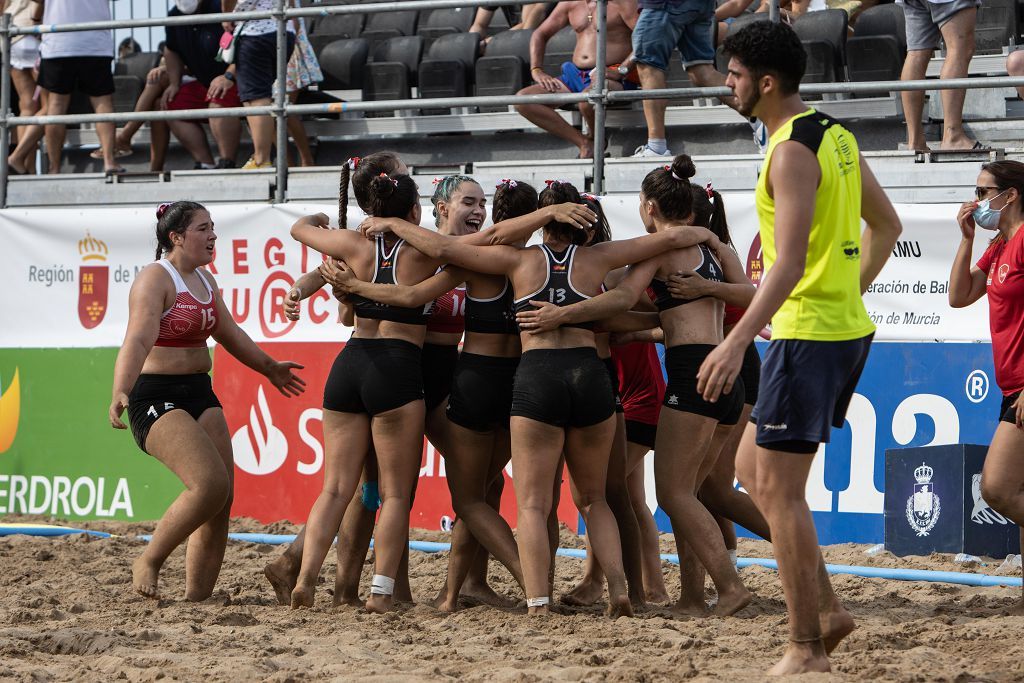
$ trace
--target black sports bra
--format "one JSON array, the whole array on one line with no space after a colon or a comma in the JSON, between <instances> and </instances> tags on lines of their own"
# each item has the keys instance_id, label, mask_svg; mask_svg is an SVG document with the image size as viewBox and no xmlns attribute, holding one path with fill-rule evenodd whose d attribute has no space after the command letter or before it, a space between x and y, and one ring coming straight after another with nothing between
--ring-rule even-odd
<instances>
[{"instance_id":1,"label":"black sports bra","mask_svg":"<svg viewBox=\"0 0 1024 683\"><path fill-rule=\"evenodd\" d=\"M575 290L571 280L571 273L574 256L578 245L571 245L563 252L557 254L544 244L539 245L548 260L548 270L546 279L543 285L533 293L525 297L515 300L514 307L516 313L533 309L531 300L544 300L559 306L567 306L592 298ZM593 329L595 322L567 323L564 327L576 327L584 329Z\"/></svg>"},{"instance_id":2,"label":"black sports bra","mask_svg":"<svg viewBox=\"0 0 1024 683\"><path fill-rule=\"evenodd\" d=\"M467 291L465 306L465 330L469 332L491 334L518 334L518 328L515 322L514 295L510 282L506 278L504 287L499 295L488 299L477 299L470 296Z\"/></svg>"},{"instance_id":3,"label":"black sports bra","mask_svg":"<svg viewBox=\"0 0 1024 683\"><path fill-rule=\"evenodd\" d=\"M417 325L426 325L432 302L420 307L401 307L380 303L358 295L350 295L356 317ZM389 253L382 236L377 236L375 242L375 267L372 282L378 284L397 284L395 277L398 257L405 240L398 240Z\"/></svg>"},{"instance_id":4,"label":"black sports bra","mask_svg":"<svg viewBox=\"0 0 1024 683\"><path fill-rule=\"evenodd\" d=\"M654 301L659 311L663 311L698 300L706 298L715 298L708 295L704 295L690 299L674 298L669 291L665 281L657 279L652 279L650 286L654 293ZM702 260L699 266L693 270L704 279L719 282L725 282L723 270L720 264L710 249L704 243L698 245Z\"/></svg>"}]
</instances>

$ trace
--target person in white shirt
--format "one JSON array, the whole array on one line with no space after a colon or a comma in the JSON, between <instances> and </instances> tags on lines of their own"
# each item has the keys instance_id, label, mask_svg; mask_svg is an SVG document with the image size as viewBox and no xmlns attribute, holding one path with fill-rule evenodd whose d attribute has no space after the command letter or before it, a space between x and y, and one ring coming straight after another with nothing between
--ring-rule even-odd
<instances>
[{"instance_id":1,"label":"person in white shirt","mask_svg":"<svg viewBox=\"0 0 1024 683\"><path fill-rule=\"evenodd\" d=\"M48 94L44 115L62 115L67 113L73 91L77 89L88 96L96 113L112 113L114 85L111 67L114 51L112 30L46 33L42 36L38 85ZM33 0L43 6L42 23L49 25L111 20L109 0ZM34 153L35 146L44 133L43 126L30 126L21 137L21 141L9 157L10 173L25 174L29 156ZM45 125L45 138L50 174L59 173L66 126L60 124ZM103 153L105 174L125 172L116 164L114 153L115 124L111 122L95 124Z\"/></svg>"}]
</instances>

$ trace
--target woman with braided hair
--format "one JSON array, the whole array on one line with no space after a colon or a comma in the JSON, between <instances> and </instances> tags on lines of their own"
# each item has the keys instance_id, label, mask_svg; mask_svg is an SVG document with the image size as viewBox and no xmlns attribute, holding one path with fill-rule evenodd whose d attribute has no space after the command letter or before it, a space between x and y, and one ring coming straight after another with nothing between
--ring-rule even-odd
<instances>
[{"instance_id":1,"label":"woman with braided hair","mask_svg":"<svg viewBox=\"0 0 1024 683\"><path fill-rule=\"evenodd\" d=\"M622 562L619 534L605 495L610 444L615 432L614 407L610 379L596 353L594 334L588 325L538 335L521 335L523 354L514 381L511 425L512 452L518 512L518 545L527 592L527 603L530 614L549 614L551 557L547 520L552 507L552 491L563 453L578 493L577 501L588 525L595 554L608 579L610 616L632 615ZM412 222L368 220L368 235L391 231L425 253L473 271L508 276L516 295L516 309L528 308L537 297L564 306L596 295L608 271L676 248L714 239L706 229L682 228L644 237L581 248L587 233L572 224L554 220L545 226L543 245L525 248L506 245L479 246L424 230ZM577 201L580 195L567 183L552 181L539 199L543 207L555 202L552 186L566 185L566 195Z\"/></svg>"},{"instance_id":2,"label":"woman with braided hair","mask_svg":"<svg viewBox=\"0 0 1024 683\"><path fill-rule=\"evenodd\" d=\"M736 254L714 237L705 244L663 252L630 268L627 276L611 291L570 307L544 309L520 325L544 330L606 318L631 308L649 286L653 288L665 338L668 385L659 418L655 447L655 472L658 503L670 518L679 548L684 587L674 609L680 613L702 615L706 613L702 582L698 597L694 577L698 571L697 560L707 569L719 593L715 614L730 616L747 605L752 597L738 577L714 518L697 498L697 492L742 410L743 390L739 383L715 403L705 401L696 389L696 374L704 358L723 340L723 304L715 298L701 296L686 300L672 298L665 281L669 274L689 269L708 279L749 284ZM671 165L651 170L642 183L640 195L640 217L648 233L669 234L693 223L693 196L689 180L696 172L689 155L678 155Z\"/></svg>"},{"instance_id":3,"label":"woman with braided hair","mask_svg":"<svg viewBox=\"0 0 1024 683\"><path fill-rule=\"evenodd\" d=\"M132 432L140 448L161 462L181 480L185 488L163 515L148 546L132 567L132 586L145 597L159 599L158 576L167 557L187 539L185 599L199 601L210 597L219 574L225 550L233 491L233 457L230 436L221 406L212 389L209 373L212 366L207 340L211 337L241 362L264 375L285 396L298 396L306 383L292 372L303 366L290 362L279 362L268 356L239 328L227 310L213 276L205 268L213 261L216 238L213 221L205 207L195 202L181 201L162 205L157 209L157 262L142 269L130 288L128 326L114 369L113 398L108 415L113 428L127 429L121 417L126 408Z\"/></svg>"},{"instance_id":4,"label":"woman with braided hair","mask_svg":"<svg viewBox=\"0 0 1024 683\"><path fill-rule=\"evenodd\" d=\"M460 536L468 531L507 568L522 587L523 581L515 540L507 523L498 514L503 478L500 473L510 458L508 429L513 376L521 353L512 308L512 290L505 276L480 274L448 265L433 278L415 286L376 285L355 279L348 269L335 279L340 288L357 295L395 305L417 305L427 302L456 283L465 283L465 319L466 337L453 374L451 395L447 403L446 475L457 517L446 587L436 605L445 611L454 611L467 570L469 555L458 556L455 550L466 540ZM532 231L554 219L589 226L596 216L582 205L569 202L537 209L537 193L529 184L506 179L499 183L494 196L493 227L482 233L464 235L456 239L467 243L488 244L495 240L522 245ZM439 233L456 232L451 224L466 220L461 216L475 217L473 196L480 186L463 176L455 176L460 181L448 202L438 202L438 217L446 222L439 226ZM455 185L446 178L437 184L443 197L446 185ZM380 226L394 221L375 219Z\"/></svg>"}]
</instances>

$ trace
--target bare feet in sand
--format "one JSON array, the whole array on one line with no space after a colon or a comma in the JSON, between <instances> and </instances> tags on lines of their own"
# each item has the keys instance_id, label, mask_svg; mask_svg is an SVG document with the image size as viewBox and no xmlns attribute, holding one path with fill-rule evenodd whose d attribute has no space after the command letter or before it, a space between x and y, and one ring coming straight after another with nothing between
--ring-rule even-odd
<instances>
[{"instance_id":1,"label":"bare feet in sand","mask_svg":"<svg viewBox=\"0 0 1024 683\"><path fill-rule=\"evenodd\" d=\"M768 670L767 675L774 676L792 675L804 673L819 672L831 672L829 658L825 655L823 646L819 640L811 643L799 643L791 641L781 660Z\"/></svg>"},{"instance_id":2,"label":"bare feet in sand","mask_svg":"<svg viewBox=\"0 0 1024 683\"><path fill-rule=\"evenodd\" d=\"M716 616L732 616L750 603L752 599L752 594L745 588L742 587L730 593L720 593L718 602L713 611Z\"/></svg>"},{"instance_id":3,"label":"bare feet in sand","mask_svg":"<svg viewBox=\"0 0 1024 683\"><path fill-rule=\"evenodd\" d=\"M393 604L392 595L387 595L371 594L365 604L365 608L368 612L382 614L386 613L392 610Z\"/></svg>"},{"instance_id":4,"label":"bare feet in sand","mask_svg":"<svg viewBox=\"0 0 1024 683\"><path fill-rule=\"evenodd\" d=\"M559 599L563 604L576 607L588 607L593 605L599 601L603 596L604 592L604 584L585 578L578 585L569 592L562 595Z\"/></svg>"},{"instance_id":5,"label":"bare feet in sand","mask_svg":"<svg viewBox=\"0 0 1024 683\"><path fill-rule=\"evenodd\" d=\"M501 608L510 608L515 606L518 601L512 599L493 590L489 585L485 584L471 583L467 581L462 587L459 594L460 598L470 603L477 604L481 604Z\"/></svg>"},{"instance_id":6,"label":"bare feet in sand","mask_svg":"<svg viewBox=\"0 0 1024 683\"><path fill-rule=\"evenodd\" d=\"M358 594L352 595L341 593L336 591L333 598L332 605L334 607L346 606L353 607L361 607L364 605L365 601L360 598Z\"/></svg>"},{"instance_id":7,"label":"bare feet in sand","mask_svg":"<svg viewBox=\"0 0 1024 683\"><path fill-rule=\"evenodd\" d=\"M819 618L825 650L827 654L831 654L842 640L856 628L854 620L847 610L840 606L839 610L820 614Z\"/></svg>"},{"instance_id":8,"label":"bare feet in sand","mask_svg":"<svg viewBox=\"0 0 1024 683\"><path fill-rule=\"evenodd\" d=\"M265 566L264 574L272 587L279 605L290 605L291 597L299 571L299 565L291 560L287 555L282 555Z\"/></svg>"},{"instance_id":9,"label":"bare feet in sand","mask_svg":"<svg viewBox=\"0 0 1024 683\"><path fill-rule=\"evenodd\" d=\"M615 619L622 617L633 617L634 613L632 605L628 597L623 595L609 599L609 604L605 614L610 618Z\"/></svg>"},{"instance_id":10,"label":"bare feet in sand","mask_svg":"<svg viewBox=\"0 0 1024 683\"><path fill-rule=\"evenodd\" d=\"M290 594L290 604L292 609L307 608L312 608L314 604L315 587L297 584Z\"/></svg>"},{"instance_id":11,"label":"bare feet in sand","mask_svg":"<svg viewBox=\"0 0 1024 683\"><path fill-rule=\"evenodd\" d=\"M440 611L447 613L453 613L458 610L458 596L450 599L446 584L431 603L432 606Z\"/></svg>"},{"instance_id":12,"label":"bare feet in sand","mask_svg":"<svg viewBox=\"0 0 1024 683\"><path fill-rule=\"evenodd\" d=\"M672 600L663 586L659 589L645 589L645 596L647 602L658 605L663 605L668 603Z\"/></svg>"},{"instance_id":13,"label":"bare feet in sand","mask_svg":"<svg viewBox=\"0 0 1024 683\"><path fill-rule=\"evenodd\" d=\"M674 615L682 617L707 617L709 614L709 610L706 604L702 600L698 603L687 600L680 599L669 607L669 611Z\"/></svg>"},{"instance_id":14,"label":"bare feet in sand","mask_svg":"<svg viewBox=\"0 0 1024 683\"><path fill-rule=\"evenodd\" d=\"M156 600L159 599L158 583L159 573L159 567L154 567L147 561L144 555L136 559L132 566L132 578L133 588L140 594L145 597Z\"/></svg>"}]
</instances>

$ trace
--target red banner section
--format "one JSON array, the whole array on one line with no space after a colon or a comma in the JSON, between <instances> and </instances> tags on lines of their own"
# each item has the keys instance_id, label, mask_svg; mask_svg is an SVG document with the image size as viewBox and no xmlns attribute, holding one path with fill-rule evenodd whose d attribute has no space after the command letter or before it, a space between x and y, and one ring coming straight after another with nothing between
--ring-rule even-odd
<instances>
[{"instance_id":1,"label":"red banner section","mask_svg":"<svg viewBox=\"0 0 1024 683\"><path fill-rule=\"evenodd\" d=\"M215 390L223 406L232 440L235 462L235 496L232 515L252 517L265 523L283 520L299 523L304 521L322 486L324 458L321 399L325 382L332 363L343 344L308 342L272 342L259 345L276 359L296 361L306 367L299 373L307 383L306 393L298 398L285 398L262 376L243 365L219 346L215 347L213 380ZM454 517L442 456L425 439L418 486L410 521L415 528L444 529ZM578 528L578 518L565 477L559 509L559 519L573 530ZM506 480L501 509L502 515L514 526L516 514L514 490L506 467Z\"/></svg>"}]
</instances>

